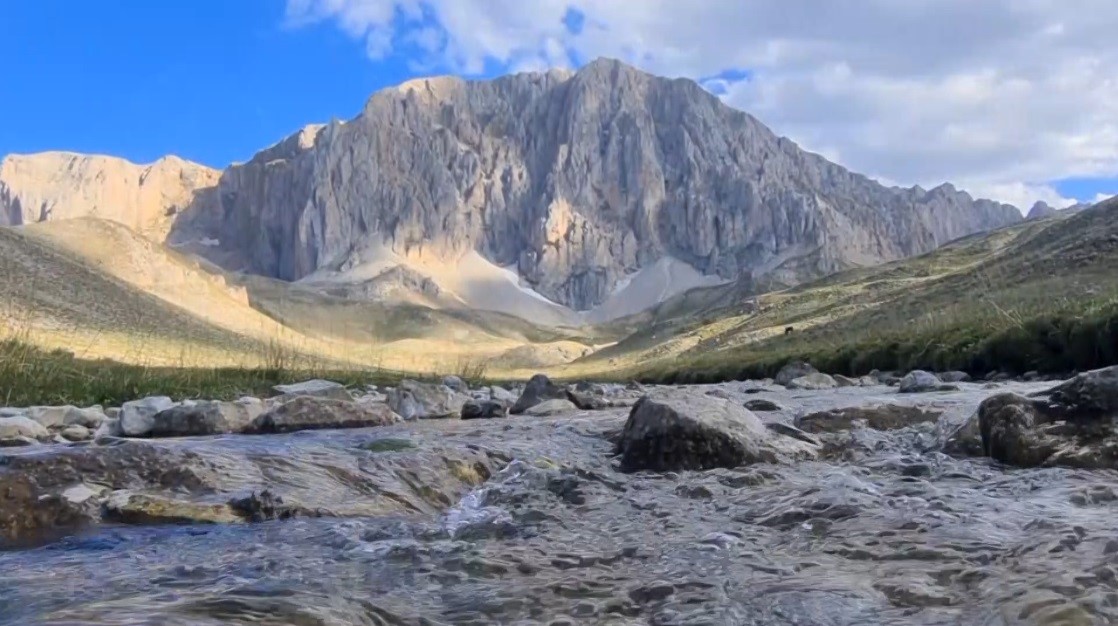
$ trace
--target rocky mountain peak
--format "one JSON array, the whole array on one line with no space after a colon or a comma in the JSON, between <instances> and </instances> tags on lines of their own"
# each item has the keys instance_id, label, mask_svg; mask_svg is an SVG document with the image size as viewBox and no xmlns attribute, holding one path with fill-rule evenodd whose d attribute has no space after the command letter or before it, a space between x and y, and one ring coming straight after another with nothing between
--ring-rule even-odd
<instances>
[{"instance_id":1,"label":"rocky mountain peak","mask_svg":"<svg viewBox=\"0 0 1118 626\"><path fill-rule=\"evenodd\" d=\"M790 139L778 137L751 115L731 108L691 80L659 78L613 59L598 59L573 72L559 70L511 75L484 82L442 76L413 80L371 95L360 115L351 121L309 126L216 176L194 173L180 178L194 184L195 201L177 214L170 240L218 242L199 251L222 265L292 281L348 265L359 251L379 246L404 259L421 254L450 260L474 252L496 268L509 268L538 296L577 310L595 308L640 274L679 263L717 281L760 276L789 284L852 266L872 264L925 252L961 236L1006 225L1021 219L1014 207L972 198L947 184L933 190L888 188L800 148ZM76 213L88 209L90 202L77 198L69 204ZM82 189L99 183L96 176L80 176ZM4 201L9 214L15 197L31 197L23 190ZM166 183L185 193L189 184Z\"/></svg>"}]
</instances>

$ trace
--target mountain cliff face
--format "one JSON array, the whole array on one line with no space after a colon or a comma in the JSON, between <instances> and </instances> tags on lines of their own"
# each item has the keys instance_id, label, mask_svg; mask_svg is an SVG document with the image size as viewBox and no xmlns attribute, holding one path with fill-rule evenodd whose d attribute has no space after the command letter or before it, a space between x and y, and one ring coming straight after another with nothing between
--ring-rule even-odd
<instances>
[{"instance_id":1,"label":"mountain cliff face","mask_svg":"<svg viewBox=\"0 0 1118 626\"><path fill-rule=\"evenodd\" d=\"M747 114L728 107L692 81L653 77L616 61L598 60L575 72L525 73L477 83L448 77L417 80L374 94L356 120L309 127L222 173L215 187L193 187L194 202L175 217L170 243L207 242L193 248L225 266L288 280L361 264L363 251L385 245L400 256L414 253L452 258L473 250L498 267L512 267L533 290L572 309L588 309L603 302L638 271L669 257L726 280L749 275L793 283L855 265L866 265L926 252L952 239L1020 221L1020 212L1007 205L975 199L947 185L932 190L888 188L796 147ZM44 204L35 194L9 192L0 202L27 222Z\"/></svg>"},{"instance_id":2,"label":"mountain cliff face","mask_svg":"<svg viewBox=\"0 0 1118 626\"><path fill-rule=\"evenodd\" d=\"M137 165L120 158L59 152L47 152L31 155L8 155L0 161L0 225L17 225L83 217L97 217L113 220L160 241L166 236L178 212L192 206L200 207L218 183L220 172L173 156L163 158L150 165Z\"/></svg>"},{"instance_id":3,"label":"mountain cliff face","mask_svg":"<svg viewBox=\"0 0 1118 626\"><path fill-rule=\"evenodd\" d=\"M473 249L500 267L512 265L538 293L579 310L601 303L626 276L668 255L727 279L748 272L789 281L926 252L950 240L1022 219L1015 207L971 198L947 185L931 190L886 188L777 137L753 117L728 107L692 81L657 78L615 61L597 60L575 73L521 74L478 83L447 77L414 81L374 94L356 120L307 129L225 172L219 186L220 204L179 222L185 232L220 240L222 249L241 252L240 263L250 271L291 280L346 263L372 239L383 239L398 253L417 248L449 255Z\"/></svg>"}]
</instances>

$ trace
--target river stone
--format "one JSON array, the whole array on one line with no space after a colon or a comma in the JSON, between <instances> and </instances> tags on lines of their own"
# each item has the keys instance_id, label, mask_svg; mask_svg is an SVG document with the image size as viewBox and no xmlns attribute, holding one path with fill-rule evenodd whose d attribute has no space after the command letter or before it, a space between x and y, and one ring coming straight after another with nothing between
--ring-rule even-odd
<instances>
[{"instance_id":1,"label":"river stone","mask_svg":"<svg viewBox=\"0 0 1118 626\"><path fill-rule=\"evenodd\" d=\"M469 391L469 386L465 383L461 377L454 375L450 375L444 377L441 381L443 385L456 392L464 393Z\"/></svg>"},{"instance_id":2,"label":"river stone","mask_svg":"<svg viewBox=\"0 0 1118 626\"><path fill-rule=\"evenodd\" d=\"M1081 415L1096 414L1118 414L1118 367L1109 367L1084 373L1039 394L1049 396L1051 402L1065 410Z\"/></svg>"},{"instance_id":3,"label":"river stone","mask_svg":"<svg viewBox=\"0 0 1118 626\"><path fill-rule=\"evenodd\" d=\"M555 384L544 374L536 374L530 379L522 393L510 410L511 414L520 414L525 412L530 408L548 400L567 400L567 394L564 388Z\"/></svg>"},{"instance_id":4,"label":"river stone","mask_svg":"<svg viewBox=\"0 0 1118 626\"><path fill-rule=\"evenodd\" d=\"M762 412L771 412L784 410L782 406L772 401L764 399L752 399L744 403L745 408L751 411Z\"/></svg>"},{"instance_id":5,"label":"river stone","mask_svg":"<svg viewBox=\"0 0 1118 626\"><path fill-rule=\"evenodd\" d=\"M961 424L955 426L949 430L943 440L942 450L945 454L956 456L967 457L971 456L976 457L985 455L978 415L976 412Z\"/></svg>"},{"instance_id":6,"label":"river stone","mask_svg":"<svg viewBox=\"0 0 1118 626\"><path fill-rule=\"evenodd\" d=\"M87 440L91 438L91 433L88 428L79 424L76 424L65 427L60 433L63 438L69 441L75 442Z\"/></svg>"},{"instance_id":7,"label":"river stone","mask_svg":"<svg viewBox=\"0 0 1118 626\"><path fill-rule=\"evenodd\" d=\"M274 391L284 397L285 400L300 396L306 396L348 401L353 399L345 386L340 383L321 379L314 379L298 383L273 386Z\"/></svg>"},{"instance_id":8,"label":"river stone","mask_svg":"<svg viewBox=\"0 0 1118 626\"><path fill-rule=\"evenodd\" d=\"M832 377L836 383L838 387L854 387L860 385L860 381L841 375L836 374Z\"/></svg>"},{"instance_id":9,"label":"river stone","mask_svg":"<svg viewBox=\"0 0 1118 626\"><path fill-rule=\"evenodd\" d=\"M176 404L168 397L162 395L124 403L121 408L120 419L120 424L122 435L130 437L141 437L148 436L154 424L154 415L171 408Z\"/></svg>"},{"instance_id":10,"label":"river stone","mask_svg":"<svg viewBox=\"0 0 1118 626\"><path fill-rule=\"evenodd\" d=\"M917 393L935 391L939 389L942 383L934 374L921 370L915 370L910 372L900 380L898 387L899 393Z\"/></svg>"},{"instance_id":11,"label":"river stone","mask_svg":"<svg viewBox=\"0 0 1118 626\"><path fill-rule=\"evenodd\" d=\"M818 372L815 368L809 364L804 362L793 362L784 366L775 377L774 382L779 385L786 386L794 380Z\"/></svg>"},{"instance_id":12,"label":"river stone","mask_svg":"<svg viewBox=\"0 0 1118 626\"><path fill-rule=\"evenodd\" d=\"M917 407L893 405L841 408L804 415L795 420L797 427L809 433L834 432L851 429L855 422L862 421L869 428L882 431L903 428L916 424L936 422L942 413Z\"/></svg>"},{"instance_id":13,"label":"river stone","mask_svg":"<svg viewBox=\"0 0 1118 626\"><path fill-rule=\"evenodd\" d=\"M702 470L720 467L730 468L755 463L772 463L815 456L815 447L810 444L772 433L755 415L734 402L694 393L665 393L642 397L633 407L616 446L616 452L621 455L621 470L627 472L643 470L663 471Z\"/></svg>"},{"instance_id":14,"label":"river stone","mask_svg":"<svg viewBox=\"0 0 1118 626\"><path fill-rule=\"evenodd\" d=\"M150 436L159 437L193 436L235 433L243 431L259 416L265 411L264 404L254 398L235 402L203 401L190 406L178 406L161 412L155 415Z\"/></svg>"},{"instance_id":15,"label":"river stone","mask_svg":"<svg viewBox=\"0 0 1118 626\"><path fill-rule=\"evenodd\" d=\"M458 393L446 386L419 382L405 379L396 387L387 392L387 405L405 420L446 418L459 415L463 406L470 398L464 394Z\"/></svg>"},{"instance_id":16,"label":"river stone","mask_svg":"<svg viewBox=\"0 0 1118 626\"><path fill-rule=\"evenodd\" d=\"M600 395L593 395L589 393L581 392L573 390L567 390L567 399L580 410L600 410L614 407L615 403Z\"/></svg>"},{"instance_id":17,"label":"river stone","mask_svg":"<svg viewBox=\"0 0 1118 626\"><path fill-rule=\"evenodd\" d=\"M67 405L68 406L39 406L26 408L26 415L49 429L60 430L71 425L80 425L90 429L96 429L106 418L100 407L93 407L85 409Z\"/></svg>"},{"instance_id":18,"label":"river stone","mask_svg":"<svg viewBox=\"0 0 1118 626\"><path fill-rule=\"evenodd\" d=\"M118 491L111 494L105 502L103 508L105 518L111 521L128 524L189 523L235 523L245 521L226 503L199 503L180 501L158 496L136 493L128 491Z\"/></svg>"},{"instance_id":19,"label":"river stone","mask_svg":"<svg viewBox=\"0 0 1118 626\"><path fill-rule=\"evenodd\" d=\"M794 379L785 385L788 389L801 390L819 390L832 389L838 386L834 378L826 374L817 372Z\"/></svg>"},{"instance_id":20,"label":"river stone","mask_svg":"<svg viewBox=\"0 0 1118 626\"><path fill-rule=\"evenodd\" d=\"M524 411L524 415L539 417L545 417L578 411L578 407L568 400L560 399L552 399L536 404Z\"/></svg>"},{"instance_id":21,"label":"river stone","mask_svg":"<svg viewBox=\"0 0 1118 626\"><path fill-rule=\"evenodd\" d=\"M513 393L502 387L494 385L490 387L490 399L500 402L503 402L511 405L517 400L517 396Z\"/></svg>"},{"instance_id":22,"label":"river stone","mask_svg":"<svg viewBox=\"0 0 1118 626\"><path fill-rule=\"evenodd\" d=\"M476 419L499 418L508 416L508 407L504 403L490 400L470 400L464 404L461 410L460 418L464 420Z\"/></svg>"},{"instance_id":23,"label":"river stone","mask_svg":"<svg viewBox=\"0 0 1118 626\"><path fill-rule=\"evenodd\" d=\"M123 433L119 416L115 418L110 417L103 422L93 433L94 440L106 437L122 437Z\"/></svg>"},{"instance_id":24,"label":"river stone","mask_svg":"<svg viewBox=\"0 0 1118 626\"><path fill-rule=\"evenodd\" d=\"M343 401L311 396L299 396L255 418L247 431L258 433L280 433L304 430L325 429L357 428L389 425L399 421L400 417L387 406L378 404L361 404L350 401Z\"/></svg>"},{"instance_id":25,"label":"river stone","mask_svg":"<svg viewBox=\"0 0 1118 626\"><path fill-rule=\"evenodd\" d=\"M15 440L18 438L24 438L42 441L50 440L50 433L46 427L34 420L26 416L19 415L19 416L0 418L0 440Z\"/></svg>"},{"instance_id":26,"label":"river stone","mask_svg":"<svg viewBox=\"0 0 1118 626\"><path fill-rule=\"evenodd\" d=\"M950 383L967 382L971 381L971 376L965 372L959 371L949 371L938 374L936 378L945 383Z\"/></svg>"},{"instance_id":27,"label":"river stone","mask_svg":"<svg viewBox=\"0 0 1118 626\"><path fill-rule=\"evenodd\" d=\"M1085 397L1084 411L1071 404L1048 404L1010 393L1005 393L988 398L979 405L978 422L985 455L1008 464L1024 467L1049 466L1066 466L1093 469L1118 469L1118 435L1115 431L1113 412L1096 411L1100 396Z\"/></svg>"}]
</instances>

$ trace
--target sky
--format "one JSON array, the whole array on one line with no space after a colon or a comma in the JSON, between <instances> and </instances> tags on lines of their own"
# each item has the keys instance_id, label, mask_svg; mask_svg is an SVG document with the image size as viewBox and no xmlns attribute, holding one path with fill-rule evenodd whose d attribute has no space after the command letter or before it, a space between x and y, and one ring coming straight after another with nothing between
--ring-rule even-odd
<instances>
[{"instance_id":1,"label":"sky","mask_svg":"<svg viewBox=\"0 0 1118 626\"><path fill-rule=\"evenodd\" d=\"M0 58L5 59L0 89L0 154L61 150L117 155L142 164L171 153L218 168L244 159L307 124L354 117L372 92L418 76L447 73L477 78L560 66L574 68L599 56L618 58L658 75L693 78L734 107L749 111L780 134L847 167L889 184L935 186L947 180L972 193L1028 208L1037 199L1058 206L1118 195L1118 1L1094 0L644 0L193 0L189 2L34 0L0 1Z\"/></svg>"}]
</instances>

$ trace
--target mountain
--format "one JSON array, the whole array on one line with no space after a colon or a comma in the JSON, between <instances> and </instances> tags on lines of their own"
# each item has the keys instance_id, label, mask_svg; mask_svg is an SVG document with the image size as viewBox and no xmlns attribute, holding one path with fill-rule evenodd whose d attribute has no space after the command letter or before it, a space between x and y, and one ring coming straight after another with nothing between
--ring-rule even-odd
<instances>
[{"instance_id":1,"label":"mountain","mask_svg":"<svg viewBox=\"0 0 1118 626\"><path fill-rule=\"evenodd\" d=\"M731 108L690 80L655 77L616 61L600 59L575 72L524 73L482 82L446 77L415 80L374 94L356 119L309 127L221 173L219 181L185 166L159 177L169 188L163 201L193 198L187 207L167 203L162 214L173 221L165 241L231 269L289 281L330 284L374 280L384 271L431 294L446 286L440 280L459 281L445 290L469 307L522 311L522 315L573 323L609 319L655 305L687 289L747 278L789 285L851 267L866 266L923 253L960 237L1021 221L1015 207L973 198L947 184L931 190L888 188L800 148L745 113ZM108 213L97 188L127 177L118 194L136 206L109 218L144 227L160 208L149 209L144 177L131 170L91 177L93 170L66 165L37 175L43 186L36 189L26 174L11 182L0 172L0 209L15 223L92 210ZM455 274L462 261L472 268L468 282ZM386 289L376 286L356 291L379 294Z\"/></svg>"},{"instance_id":2,"label":"mountain","mask_svg":"<svg viewBox=\"0 0 1118 626\"><path fill-rule=\"evenodd\" d=\"M1026 220L1030 221L1034 220L1043 219L1056 215L1058 211L1057 209L1042 201L1037 201L1026 215Z\"/></svg>"},{"instance_id":3,"label":"mountain","mask_svg":"<svg viewBox=\"0 0 1118 626\"><path fill-rule=\"evenodd\" d=\"M179 210L203 205L208 190L216 188L221 172L171 155L148 165L137 165L120 158L59 152L47 152L32 155L8 155L0 161L0 225L18 225L83 217L98 217L119 222L142 234L161 240L166 237Z\"/></svg>"}]
</instances>

